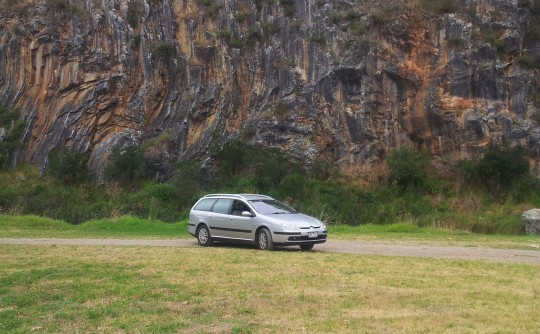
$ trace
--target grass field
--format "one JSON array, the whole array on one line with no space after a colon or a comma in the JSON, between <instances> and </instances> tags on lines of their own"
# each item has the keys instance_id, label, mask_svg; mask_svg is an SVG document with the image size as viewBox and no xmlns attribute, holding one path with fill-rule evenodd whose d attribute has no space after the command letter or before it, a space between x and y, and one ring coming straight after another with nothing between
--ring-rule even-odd
<instances>
[{"instance_id":1,"label":"grass field","mask_svg":"<svg viewBox=\"0 0 540 334\"><path fill-rule=\"evenodd\" d=\"M0 333L331 333L538 333L540 328L540 282L539 267L532 265L353 255L288 251L267 252L235 247L190 248L39 246L0 245Z\"/></svg>"}]
</instances>

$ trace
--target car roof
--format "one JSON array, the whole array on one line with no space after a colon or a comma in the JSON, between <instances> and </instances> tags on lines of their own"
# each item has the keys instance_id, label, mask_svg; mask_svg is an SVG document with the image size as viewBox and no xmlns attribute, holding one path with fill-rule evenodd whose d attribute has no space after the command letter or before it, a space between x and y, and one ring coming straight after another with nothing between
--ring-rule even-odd
<instances>
[{"instance_id":1,"label":"car roof","mask_svg":"<svg viewBox=\"0 0 540 334\"><path fill-rule=\"evenodd\" d=\"M204 198L220 197L231 198L236 198L246 200L251 200L268 199L272 199L274 198L265 195L255 194L209 194L204 196Z\"/></svg>"}]
</instances>

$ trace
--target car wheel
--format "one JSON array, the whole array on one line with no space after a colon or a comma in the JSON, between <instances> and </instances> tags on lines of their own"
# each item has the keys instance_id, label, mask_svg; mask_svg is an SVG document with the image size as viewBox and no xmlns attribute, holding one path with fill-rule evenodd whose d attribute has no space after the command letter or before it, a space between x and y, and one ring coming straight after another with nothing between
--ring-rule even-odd
<instances>
[{"instance_id":1,"label":"car wheel","mask_svg":"<svg viewBox=\"0 0 540 334\"><path fill-rule=\"evenodd\" d=\"M266 228L262 228L262 229L258 231L257 237L257 241L258 247L262 250L273 250L274 248L272 237L270 231Z\"/></svg>"},{"instance_id":2,"label":"car wheel","mask_svg":"<svg viewBox=\"0 0 540 334\"><path fill-rule=\"evenodd\" d=\"M309 251L309 250L313 249L314 245L315 244L303 244L301 245L300 246L301 250L305 251Z\"/></svg>"},{"instance_id":3,"label":"car wheel","mask_svg":"<svg viewBox=\"0 0 540 334\"><path fill-rule=\"evenodd\" d=\"M197 229L197 240L200 246L208 246L212 244L209 228L205 225L203 225Z\"/></svg>"}]
</instances>

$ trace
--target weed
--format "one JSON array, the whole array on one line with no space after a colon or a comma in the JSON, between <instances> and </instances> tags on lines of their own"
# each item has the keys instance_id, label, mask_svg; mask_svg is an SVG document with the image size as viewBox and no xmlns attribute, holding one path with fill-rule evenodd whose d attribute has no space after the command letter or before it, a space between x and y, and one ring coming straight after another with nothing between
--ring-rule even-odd
<instances>
[{"instance_id":1,"label":"weed","mask_svg":"<svg viewBox=\"0 0 540 334\"><path fill-rule=\"evenodd\" d=\"M439 15L456 12L459 8L460 5L458 0L421 0L420 3L425 9Z\"/></svg>"},{"instance_id":2,"label":"weed","mask_svg":"<svg viewBox=\"0 0 540 334\"><path fill-rule=\"evenodd\" d=\"M133 3L128 3L128 7L126 15L126 20L133 28L137 28L139 24L140 19L142 15L142 11L140 7Z\"/></svg>"},{"instance_id":3,"label":"weed","mask_svg":"<svg viewBox=\"0 0 540 334\"><path fill-rule=\"evenodd\" d=\"M447 46L450 48L457 48L457 49L461 48L465 45L465 41L461 38L459 37L456 37L452 38L448 38L447 42Z\"/></svg>"},{"instance_id":4,"label":"weed","mask_svg":"<svg viewBox=\"0 0 540 334\"><path fill-rule=\"evenodd\" d=\"M317 31L316 31L311 35L310 40L311 41L318 44L322 47L326 47L327 41L324 31L319 30Z\"/></svg>"},{"instance_id":5,"label":"weed","mask_svg":"<svg viewBox=\"0 0 540 334\"><path fill-rule=\"evenodd\" d=\"M244 23L246 21L248 14L244 12L239 12L235 14L234 15L234 19L239 23Z\"/></svg>"},{"instance_id":6,"label":"weed","mask_svg":"<svg viewBox=\"0 0 540 334\"><path fill-rule=\"evenodd\" d=\"M250 27L249 27L246 33L246 42L249 44L253 44L257 42L259 43L263 43L264 41L264 36L261 30L256 26L252 26Z\"/></svg>"},{"instance_id":7,"label":"weed","mask_svg":"<svg viewBox=\"0 0 540 334\"><path fill-rule=\"evenodd\" d=\"M175 48L173 42L167 41L162 41L157 44L154 48L154 52L157 57L161 59L168 59L174 56Z\"/></svg>"},{"instance_id":8,"label":"weed","mask_svg":"<svg viewBox=\"0 0 540 334\"><path fill-rule=\"evenodd\" d=\"M284 15L288 17L293 17L295 13L295 1L293 0L279 0L279 2L284 8Z\"/></svg>"},{"instance_id":9,"label":"weed","mask_svg":"<svg viewBox=\"0 0 540 334\"><path fill-rule=\"evenodd\" d=\"M274 105L272 110L275 116L282 117L284 116L288 113L289 109L289 108L285 102L279 101L281 102L278 102Z\"/></svg>"},{"instance_id":10,"label":"weed","mask_svg":"<svg viewBox=\"0 0 540 334\"><path fill-rule=\"evenodd\" d=\"M540 62L538 62L534 56L527 54L523 54L518 60L519 64L524 67L530 69L540 69Z\"/></svg>"}]
</instances>

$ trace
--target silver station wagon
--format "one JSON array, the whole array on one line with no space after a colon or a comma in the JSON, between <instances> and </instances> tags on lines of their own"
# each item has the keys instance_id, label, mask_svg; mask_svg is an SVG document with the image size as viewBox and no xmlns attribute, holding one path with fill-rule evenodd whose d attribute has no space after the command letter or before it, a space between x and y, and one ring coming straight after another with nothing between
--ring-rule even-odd
<instances>
[{"instance_id":1,"label":"silver station wagon","mask_svg":"<svg viewBox=\"0 0 540 334\"><path fill-rule=\"evenodd\" d=\"M271 250L276 246L284 246L299 245L302 250L311 250L315 244L326 242L327 234L327 228L321 221L308 215L302 214L285 204L268 196L252 194L211 194L200 198L190 211L188 229L189 233L196 238L201 246L207 246L216 241L256 244L262 250Z\"/></svg>"}]
</instances>

